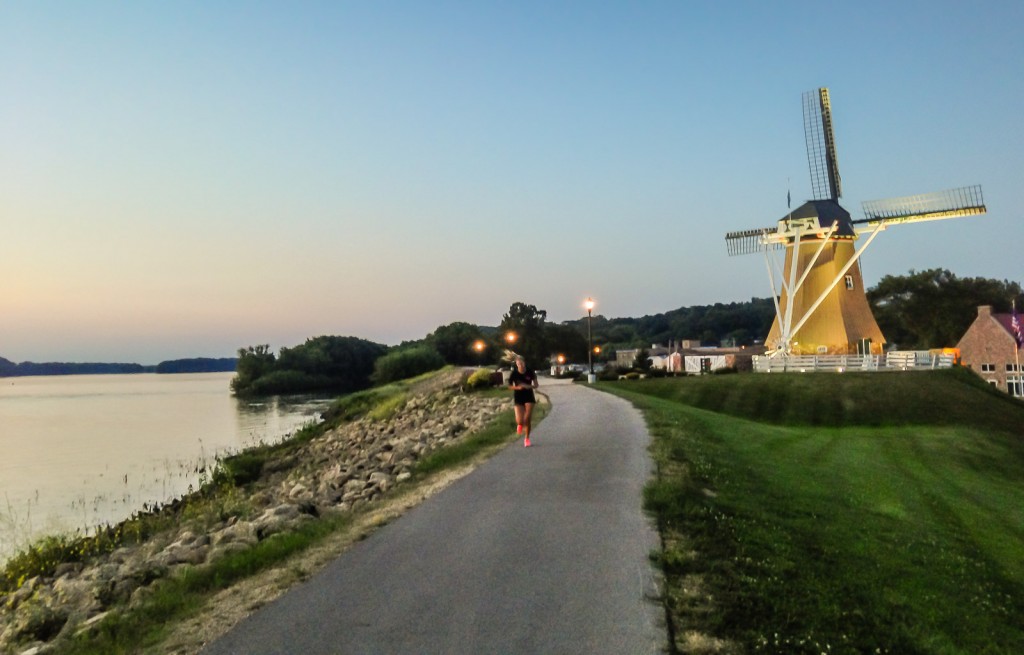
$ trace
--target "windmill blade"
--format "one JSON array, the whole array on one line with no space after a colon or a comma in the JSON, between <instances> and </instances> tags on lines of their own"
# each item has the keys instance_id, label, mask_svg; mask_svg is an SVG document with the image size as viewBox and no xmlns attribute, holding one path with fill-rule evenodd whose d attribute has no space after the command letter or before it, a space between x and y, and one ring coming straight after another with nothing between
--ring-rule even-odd
<instances>
[{"instance_id":1,"label":"windmill blade","mask_svg":"<svg viewBox=\"0 0 1024 655\"><path fill-rule=\"evenodd\" d=\"M841 180L838 169L829 93L827 87L803 93L803 112L805 137L813 196L816 200L832 199L837 200L841 195Z\"/></svg>"},{"instance_id":2,"label":"windmill blade","mask_svg":"<svg viewBox=\"0 0 1024 655\"><path fill-rule=\"evenodd\" d=\"M779 247L778 243L771 239L777 234L777 227L764 228L732 232L726 234L727 251L730 256L752 254L766 249Z\"/></svg>"},{"instance_id":3,"label":"windmill blade","mask_svg":"<svg viewBox=\"0 0 1024 655\"><path fill-rule=\"evenodd\" d=\"M926 194L862 202L865 218L851 222L855 225L862 224L874 225L880 223L893 224L938 220L964 216L985 214L987 210L984 201L981 186L975 185Z\"/></svg>"}]
</instances>

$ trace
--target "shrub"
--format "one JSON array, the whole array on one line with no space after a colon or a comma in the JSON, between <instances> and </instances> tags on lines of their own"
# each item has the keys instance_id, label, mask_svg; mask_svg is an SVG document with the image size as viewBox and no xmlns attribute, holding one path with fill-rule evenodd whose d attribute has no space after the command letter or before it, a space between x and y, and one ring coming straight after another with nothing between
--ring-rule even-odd
<instances>
[{"instance_id":1,"label":"shrub","mask_svg":"<svg viewBox=\"0 0 1024 655\"><path fill-rule=\"evenodd\" d=\"M712 371L712 374L719 375L723 375L734 374L739 372L737 368L733 367L725 367L717 369Z\"/></svg>"},{"instance_id":2,"label":"shrub","mask_svg":"<svg viewBox=\"0 0 1024 655\"><path fill-rule=\"evenodd\" d=\"M374 372L370 379L377 384L384 384L412 377L442 368L445 364L444 360L434 348L429 346L418 346L412 348L394 351L377 359L374 366Z\"/></svg>"},{"instance_id":3,"label":"shrub","mask_svg":"<svg viewBox=\"0 0 1024 655\"><path fill-rule=\"evenodd\" d=\"M254 449L224 458L220 463L221 467L220 471L225 481L238 486L244 485L259 479L266 456L262 449ZM220 482L223 478L216 476L215 481Z\"/></svg>"},{"instance_id":4,"label":"shrub","mask_svg":"<svg viewBox=\"0 0 1024 655\"><path fill-rule=\"evenodd\" d=\"M470 390L475 390L491 388L493 386L493 370L482 368L473 372L468 378L465 383L465 387Z\"/></svg>"},{"instance_id":5,"label":"shrub","mask_svg":"<svg viewBox=\"0 0 1024 655\"><path fill-rule=\"evenodd\" d=\"M252 382L249 388L251 392L257 395L267 395L287 393L297 393L319 389L330 388L334 382L325 376L316 376L295 370L278 370L266 374Z\"/></svg>"}]
</instances>

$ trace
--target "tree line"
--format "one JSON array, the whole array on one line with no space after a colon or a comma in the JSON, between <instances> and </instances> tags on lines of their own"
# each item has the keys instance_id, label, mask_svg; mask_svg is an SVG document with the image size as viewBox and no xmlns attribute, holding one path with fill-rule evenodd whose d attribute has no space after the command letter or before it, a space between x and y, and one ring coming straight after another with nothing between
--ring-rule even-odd
<instances>
[{"instance_id":1,"label":"tree line","mask_svg":"<svg viewBox=\"0 0 1024 655\"><path fill-rule=\"evenodd\" d=\"M234 372L238 363L236 358L191 358L163 361L154 366L134 363L83 363L53 362L41 363L29 362L15 363L0 356L0 377L114 374L156 373L161 374L223 372Z\"/></svg>"},{"instance_id":2,"label":"tree line","mask_svg":"<svg viewBox=\"0 0 1024 655\"><path fill-rule=\"evenodd\" d=\"M0 377L50 376L59 375L116 374L130 374L154 372L156 367L150 366L145 366L133 363L88 363L46 362L42 363L30 362L15 363L0 356Z\"/></svg>"},{"instance_id":3,"label":"tree line","mask_svg":"<svg viewBox=\"0 0 1024 655\"><path fill-rule=\"evenodd\" d=\"M546 368L552 356L562 354L568 362L585 363L592 344L601 350L592 354L596 361L614 361L616 350L646 348L688 338L706 345L752 345L760 342L768 333L776 311L772 298L753 298L749 301L686 307L638 318L608 318L598 315L556 323L548 322L546 310L524 302L514 302L496 326L482 326L460 321L441 326L423 338L392 347L353 337L316 337L295 348L283 348L276 357L267 344L239 350L237 373L231 387L239 394L289 393L325 389L348 392L434 370L447 364L467 366L498 366L513 352L522 355L533 368ZM917 349L955 345L977 315L978 305L992 305L996 312L1008 312L1013 301L1024 305L1019 283L979 278L959 278L947 270L933 269L901 276L886 276L866 295L890 348Z\"/></svg>"}]
</instances>

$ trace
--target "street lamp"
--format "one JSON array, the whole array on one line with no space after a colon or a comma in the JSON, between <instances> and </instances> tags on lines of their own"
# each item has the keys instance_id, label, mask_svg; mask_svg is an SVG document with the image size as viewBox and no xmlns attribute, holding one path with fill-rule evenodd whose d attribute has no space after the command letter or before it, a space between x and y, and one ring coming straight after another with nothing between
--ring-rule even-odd
<instances>
[{"instance_id":1,"label":"street lamp","mask_svg":"<svg viewBox=\"0 0 1024 655\"><path fill-rule=\"evenodd\" d=\"M478 358L478 365L482 366L482 360L483 352L485 348L485 344L483 340L477 339L473 344L473 349L477 352Z\"/></svg>"},{"instance_id":2,"label":"street lamp","mask_svg":"<svg viewBox=\"0 0 1024 655\"><path fill-rule=\"evenodd\" d=\"M588 316L588 357L589 371L588 382L593 383L594 381L593 352L592 331L592 312L596 302L589 296L584 303Z\"/></svg>"}]
</instances>

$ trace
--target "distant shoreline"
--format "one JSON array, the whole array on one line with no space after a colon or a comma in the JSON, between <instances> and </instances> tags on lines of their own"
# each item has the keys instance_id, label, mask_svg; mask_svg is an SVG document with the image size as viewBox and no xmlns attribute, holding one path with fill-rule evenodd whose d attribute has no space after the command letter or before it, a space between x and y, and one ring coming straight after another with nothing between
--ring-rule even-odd
<instances>
[{"instance_id":1,"label":"distant shoreline","mask_svg":"<svg viewBox=\"0 0 1024 655\"><path fill-rule=\"evenodd\" d=\"M191 358L163 361L156 365L142 365L134 363L78 363L56 362L39 363L29 362L15 363L0 357L0 378L11 377L79 375L114 374L131 374L154 373L159 374L192 373L236 372L238 358Z\"/></svg>"}]
</instances>

